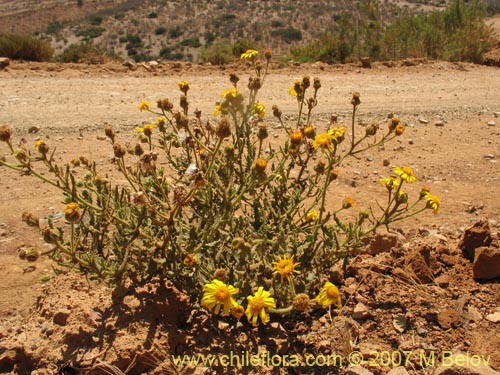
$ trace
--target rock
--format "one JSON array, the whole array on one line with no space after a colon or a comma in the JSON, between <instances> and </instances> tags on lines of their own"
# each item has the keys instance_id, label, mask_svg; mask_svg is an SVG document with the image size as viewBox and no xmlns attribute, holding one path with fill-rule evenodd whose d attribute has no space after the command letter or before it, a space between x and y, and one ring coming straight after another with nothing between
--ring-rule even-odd
<instances>
[{"instance_id":1,"label":"rock","mask_svg":"<svg viewBox=\"0 0 500 375\"><path fill-rule=\"evenodd\" d=\"M3 69L10 65L10 59L6 57L0 57L0 69Z\"/></svg>"},{"instance_id":2,"label":"rock","mask_svg":"<svg viewBox=\"0 0 500 375\"><path fill-rule=\"evenodd\" d=\"M482 320L483 318L481 314L478 309L472 306L469 306L467 309L467 314L469 321L476 322L478 322Z\"/></svg>"},{"instance_id":3,"label":"rock","mask_svg":"<svg viewBox=\"0 0 500 375\"><path fill-rule=\"evenodd\" d=\"M488 247L480 247L475 249L475 255L473 265L473 279L489 280L494 279L500 277L500 249L492 246Z\"/></svg>"},{"instance_id":4,"label":"rock","mask_svg":"<svg viewBox=\"0 0 500 375\"><path fill-rule=\"evenodd\" d=\"M28 133L37 133L40 129L40 127L36 126L32 126L28 129Z\"/></svg>"},{"instance_id":5,"label":"rock","mask_svg":"<svg viewBox=\"0 0 500 375\"><path fill-rule=\"evenodd\" d=\"M409 375L409 374L406 369L402 366L400 366L392 369L386 374L389 375Z\"/></svg>"},{"instance_id":6,"label":"rock","mask_svg":"<svg viewBox=\"0 0 500 375\"><path fill-rule=\"evenodd\" d=\"M371 316L367 306L362 303L358 302L355 307L353 311L352 318L356 320L364 320L370 318Z\"/></svg>"},{"instance_id":7,"label":"rock","mask_svg":"<svg viewBox=\"0 0 500 375\"><path fill-rule=\"evenodd\" d=\"M496 311L498 312L494 312L496 313L486 315L485 319L491 322L496 323L500 323L500 312Z\"/></svg>"},{"instance_id":8,"label":"rock","mask_svg":"<svg viewBox=\"0 0 500 375\"><path fill-rule=\"evenodd\" d=\"M487 125L490 126L495 126L496 124L496 122L492 120L488 122Z\"/></svg>"},{"instance_id":9,"label":"rock","mask_svg":"<svg viewBox=\"0 0 500 375\"><path fill-rule=\"evenodd\" d=\"M389 166L390 165L390 161L388 159L384 159L383 162L383 166Z\"/></svg>"},{"instance_id":10,"label":"rock","mask_svg":"<svg viewBox=\"0 0 500 375\"><path fill-rule=\"evenodd\" d=\"M442 127L445 125L445 121L443 120L439 120L435 122L435 126Z\"/></svg>"},{"instance_id":11,"label":"rock","mask_svg":"<svg viewBox=\"0 0 500 375\"><path fill-rule=\"evenodd\" d=\"M361 63L363 68L370 68L372 67L371 62L371 58L369 57L364 57L360 58L360 60Z\"/></svg>"},{"instance_id":12,"label":"rock","mask_svg":"<svg viewBox=\"0 0 500 375\"><path fill-rule=\"evenodd\" d=\"M417 329L417 334L422 337L423 337L427 336L428 332L425 328L420 327L418 328Z\"/></svg>"},{"instance_id":13,"label":"rock","mask_svg":"<svg viewBox=\"0 0 500 375\"><path fill-rule=\"evenodd\" d=\"M459 247L462 251L463 256L467 259L474 260L475 256L475 252L476 248L485 246L485 247L489 246L492 241L492 239L489 226L487 221L482 220L477 222L469 228L465 230L463 237L460 243L459 242Z\"/></svg>"},{"instance_id":14,"label":"rock","mask_svg":"<svg viewBox=\"0 0 500 375\"><path fill-rule=\"evenodd\" d=\"M447 288L449 285L451 280L449 276L445 275L439 275L434 281L436 284L443 288Z\"/></svg>"},{"instance_id":15,"label":"rock","mask_svg":"<svg viewBox=\"0 0 500 375\"><path fill-rule=\"evenodd\" d=\"M67 309L60 309L54 314L53 321L56 325L57 324L61 326L65 326L67 324L67 320L69 316L71 313L71 311Z\"/></svg>"},{"instance_id":16,"label":"rock","mask_svg":"<svg viewBox=\"0 0 500 375\"><path fill-rule=\"evenodd\" d=\"M422 124L429 124L429 120L428 120L424 118L420 117L419 119L418 117L418 121Z\"/></svg>"},{"instance_id":17,"label":"rock","mask_svg":"<svg viewBox=\"0 0 500 375\"><path fill-rule=\"evenodd\" d=\"M486 159L490 160L495 159L495 155L493 154L485 154L483 157Z\"/></svg>"},{"instance_id":18,"label":"rock","mask_svg":"<svg viewBox=\"0 0 500 375\"><path fill-rule=\"evenodd\" d=\"M486 365L486 359L480 355L468 355L460 353L453 353L446 351L441 354L441 366L435 369L433 375L500 375L500 373L494 370L490 367Z\"/></svg>"},{"instance_id":19,"label":"rock","mask_svg":"<svg viewBox=\"0 0 500 375\"><path fill-rule=\"evenodd\" d=\"M412 276L420 282L425 284L433 282L434 276L439 270L439 265L432 259L430 254L431 248L426 246L423 247L412 252L407 255L404 260L404 271L408 273L411 277Z\"/></svg>"},{"instance_id":20,"label":"rock","mask_svg":"<svg viewBox=\"0 0 500 375\"><path fill-rule=\"evenodd\" d=\"M345 373L345 375L372 375L374 374L370 371L360 366L351 366L353 367L349 367Z\"/></svg>"},{"instance_id":21,"label":"rock","mask_svg":"<svg viewBox=\"0 0 500 375\"><path fill-rule=\"evenodd\" d=\"M123 63L123 67L124 66L130 69L134 69L136 68L136 64L131 61L127 61Z\"/></svg>"},{"instance_id":22,"label":"rock","mask_svg":"<svg viewBox=\"0 0 500 375\"><path fill-rule=\"evenodd\" d=\"M4 374L5 373L9 373L13 371L14 367L17 362L16 358L17 354L16 350L6 350L5 352L0 355L0 373Z\"/></svg>"},{"instance_id":23,"label":"rock","mask_svg":"<svg viewBox=\"0 0 500 375\"><path fill-rule=\"evenodd\" d=\"M455 328L459 325L461 318L460 314L457 311L449 309L445 309L438 313L437 319L438 323L442 329L447 330L451 328Z\"/></svg>"}]
</instances>

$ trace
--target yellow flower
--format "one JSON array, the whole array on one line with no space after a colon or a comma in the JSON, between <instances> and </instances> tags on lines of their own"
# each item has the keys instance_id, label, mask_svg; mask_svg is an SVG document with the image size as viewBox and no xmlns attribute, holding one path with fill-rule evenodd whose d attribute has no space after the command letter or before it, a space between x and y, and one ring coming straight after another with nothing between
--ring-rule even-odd
<instances>
[{"instance_id":1,"label":"yellow flower","mask_svg":"<svg viewBox=\"0 0 500 375\"><path fill-rule=\"evenodd\" d=\"M252 296L247 296L248 305L245 313L249 322L254 326L258 326L258 317L264 324L269 322L270 318L267 311L270 308L276 308L276 304L275 299L271 297L269 292L265 291L263 287L259 287L257 292Z\"/></svg>"},{"instance_id":2,"label":"yellow flower","mask_svg":"<svg viewBox=\"0 0 500 375\"><path fill-rule=\"evenodd\" d=\"M285 178L284 177L282 174L278 173L277 172L275 176L276 180L281 181Z\"/></svg>"},{"instance_id":3,"label":"yellow flower","mask_svg":"<svg viewBox=\"0 0 500 375\"><path fill-rule=\"evenodd\" d=\"M317 135L315 139L312 143L312 146L316 149L321 148L322 152L326 149L333 150L332 138L329 133L324 132L326 133L321 133Z\"/></svg>"},{"instance_id":4,"label":"yellow flower","mask_svg":"<svg viewBox=\"0 0 500 375\"><path fill-rule=\"evenodd\" d=\"M306 221L310 222L314 222L318 221L319 217L319 214L314 208L306 213Z\"/></svg>"},{"instance_id":5,"label":"yellow flower","mask_svg":"<svg viewBox=\"0 0 500 375\"><path fill-rule=\"evenodd\" d=\"M185 81L180 81L178 84L179 89L186 95L188 90L189 90L189 82Z\"/></svg>"},{"instance_id":6,"label":"yellow flower","mask_svg":"<svg viewBox=\"0 0 500 375\"><path fill-rule=\"evenodd\" d=\"M282 283L284 279L290 280L293 273L301 273L294 269L301 263L294 263L293 256L289 258L285 255L283 257L279 256L277 261L273 262L275 269L273 275L280 274Z\"/></svg>"},{"instance_id":7,"label":"yellow flower","mask_svg":"<svg viewBox=\"0 0 500 375\"><path fill-rule=\"evenodd\" d=\"M260 119L264 119L263 118L265 114L265 107L263 104L259 103L255 103L254 106L254 110L256 114L257 114Z\"/></svg>"},{"instance_id":8,"label":"yellow flower","mask_svg":"<svg viewBox=\"0 0 500 375\"><path fill-rule=\"evenodd\" d=\"M433 195L428 192L425 195L426 201L427 199L427 203L426 207L429 208L431 208L433 210L434 214L437 214L441 203L440 199L436 196Z\"/></svg>"},{"instance_id":9,"label":"yellow flower","mask_svg":"<svg viewBox=\"0 0 500 375\"><path fill-rule=\"evenodd\" d=\"M328 130L328 134L329 134L332 140L335 144L337 144L341 143L344 139L346 128L344 127L341 127L337 128L333 128Z\"/></svg>"},{"instance_id":10,"label":"yellow flower","mask_svg":"<svg viewBox=\"0 0 500 375\"><path fill-rule=\"evenodd\" d=\"M338 308L342 307L341 297L338 289L335 285L329 282L326 282L316 298L315 297L316 302L320 304L324 307L328 307L333 304Z\"/></svg>"},{"instance_id":11,"label":"yellow flower","mask_svg":"<svg viewBox=\"0 0 500 375\"><path fill-rule=\"evenodd\" d=\"M65 210L65 218L68 222L73 223L77 222L80 218L80 208L78 203L76 202L71 202L66 205Z\"/></svg>"},{"instance_id":12,"label":"yellow flower","mask_svg":"<svg viewBox=\"0 0 500 375\"><path fill-rule=\"evenodd\" d=\"M249 49L247 51L241 54L240 58L243 60L252 60L258 55L258 51L257 50Z\"/></svg>"},{"instance_id":13,"label":"yellow flower","mask_svg":"<svg viewBox=\"0 0 500 375\"><path fill-rule=\"evenodd\" d=\"M311 124L307 126L306 126L303 131L304 134L307 138L312 139L315 137L316 133L315 127Z\"/></svg>"},{"instance_id":14,"label":"yellow flower","mask_svg":"<svg viewBox=\"0 0 500 375\"><path fill-rule=\"evenodd\" d=\"M222 107L221 105L217 105L213 111L212 115L213 114L215 116L217 116L221 114Z\"/></svg>"},{"instance_id":15,"label":"yellow flower","mask_svg":"<svg viewBox=\"0 0 500 375\"><path fill-rule=\"evenodd\" d=\"M296 81L290 86L289 90L289 94L293 96L300 96L303 94L302 91L302 82L300 81Z\"/></svg>"},{"instance_id":16,"label":"yellow flower","mask_svg":"<svg viewBox=\"0 0 500 375\"><path fill-rule=\"evenodd\" d=\"M303 133L299 130L294 130L290 132L290 140L293 145L300 145L301 142L303 137Z\"/></svg>"},{"instance_id":17,"label":"yellow flower","mask_svg":"<svg viewBox=\"0 0 500 375\"><path fill-rule=\"evenodd\" d=\"M147 101L142 101L139 105L139 107L138 107L140 111L148 111L150 108L151 103Z\"/></svg>"},{"instance_id":18,"label":"yellow flower","mask_svg":"<svg viewBox=\"0 0 500 375\"><path fill-rule=\"evenodd\" d=\"M222 95L225 99L235 99L238 95L239 91L235 88L231 88L224 91Z\"/></svg>"},{"instance_id":19,"label":"yellow flower","mask_svg":"<svg viewBox=\"0 0 500 375\"><path fill-rule=\"evenodd\" d=\"M262 172L266 169L268 161L266 159L262 158L258 158L256 161L255 165L255 169L259 172Z\"/></svg>"},{"instance_id":20,"label":"yellow flower","mask_svg":"<svg viewBox=\"0 0 500 375\"><path fill-rule=\"evenodd\" d=\"M211 311L218 315L223 306L223 316L227 316L232 308L238 306L238 304L231 295L238 294L239 289L234 287L230 285L227 285L223 282L219 280L214 279L211 283L206 284L203 288L204 292L202 299L202 305Z\"/></svg>"},{"instance_id":21,"label":"yellow flower","mask_svg":"<svg viewBox=\"0 0 500 375\"><path fill-rule=\"evenodd\" d=\"M140 127L136 128L137 133L142 133L146 135L147 136L151 136L154 128L156 127L156 125L153 121L153 123L148 124L143 127Z\"/></svg>"},{"instance_id":22,"label":"yellow flower","mask_svg":"<svg viewBox=\"0 0 500 375\"><path fill-rule=\"evenodd\" d=\"M354 199L353 199L350 197L346 197L343 202L342 206L344 209L348 209L353 207L355 203Z\"/></svg>"},{"instance_id":23,"label":"yellow flower","mask_svg":"<svg viewBox=\"0 0 500 375\"><path fill-rule=\"evenodd\" d=\"M387 187L388 190L392 190L393 188L397 188L399 185L399 181L397 178L391 177L386 177L388 178L384 178L380 179L381 184Z\"/></svg>"},{"instance_id":24,"label":"yellow flower","mask_svg":"<svg viewBox=\"0 0 500 375\"><path fill-rule=\"evenodd\" d=\"M403 134L405 130L405 126L401 123L397 125L395 129L395 133L398 137L399 136Z\"/></svg>"},{"instance_id":25,"label":"yellow flower","mask_svg":"<svg viewBox=\"0 0 500 375\"><path fill-rule=\"evenodd\" d=\"M39 152L44 155L48 153L49 149L49 148L46 144L44 140L39 140L35 142L35 147L37 150Z\"/></svg>"},{"instance_id":26,"label":"yellow flower","mask_svg":"<svg viewBox=\"0 0 500 375\"><path fill-rule=\"evenodd\" d=\"M417 179L413 172L413 170L409 167L406 166L402 167L395 167L393 168L393 172L398 175L401 179L409 183L415 182Z\"/></svg>"}]
</instances>

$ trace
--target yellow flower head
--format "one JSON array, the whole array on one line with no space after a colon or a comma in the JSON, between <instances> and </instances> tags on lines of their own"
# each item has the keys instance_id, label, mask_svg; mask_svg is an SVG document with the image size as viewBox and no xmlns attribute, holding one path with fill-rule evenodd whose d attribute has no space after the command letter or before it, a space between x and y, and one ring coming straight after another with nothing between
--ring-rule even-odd
<instances>
[{"instance_id":1,"label":"yellow flower head","mask_svg":"<svg viewBox=\"0 0 500 375\"><path fill-rule=\"evenodd\" d=\"M435 215L436 213L437 215L441 203L440 199L436 196L433 195L428 192L425 195L425 197L427 201L426 207L432 209Z\"/></svg>"},{"instance_id":2,"label":"yellow flower head","mask_svg":"<svg viewBox=\"0 0 500 375\"><path fill-rule=\"evenodd\" d=\"M306 126L303 131L304 134L307 138L312 139L315 137L316 133L315 127L311 124L307 126Z\"/></svg>"},{"instance_id":3,"label":"yellow flower head","mask_svg":"<svg viewBox=\"0 0 500 375\"><path fill-rule=\"evenodd\" d=\"M265 114L265 107L263 104L259 103L255 103L254 106L254 110L256 114L257 114L260 119L263 119Z\"/></svg>"},{"instance_id":4,"label":"yellow flower head","mask_svg":"<svg viewBox=\"0 0 500 375\"><path fill-rule=\"evenodd\" d=\"M300 145L301 142L303 137L303 133L299 130L294 130L290 132L290 140L293 145Z\"/></svg>"},{"instance_id":5,"label":"yellow flower head","mask_svg":"<svg viewBox=\"0 0 500 375\"><path fill-rule=\"evenodd\" d=\"M339 127L337 128L333 128L328 130L328 134L329 134L334 144L338 144L342 142L344 140L346 128L344 127Z\"/></svg>"},{"instance_id":6,"label":"yellow flower head","mask_svg":"<svg viewBox=\"0 0 500 375\"><path fill-rule=\"evenodd\" d=\"M185 81L180 81L178 84L179 89L185 94L183 95L187 95L187 91L189 90L189 82Z\"/></svg>"},{"instance_id":7,"label":"yellow flower head","mask_svg":"<svg viewBox=\"0 0 500 375\"><path fill-rule=\"evenodd\" d=\"M319 218L319 214L314 208L306 213L306 217L305 217L307 222L317 222Z\"/></svg>"},{"instance_id":8,"label":"yellow flower head","mask_svg":"<svg viewBox=\"0 0 500 375\"><path fill-rule=\"evenodd\" d=\"M355 203L354 199L353 199L350 197L346 197L343 202L342 206L344 209L348 209L353 207Z\"/></svg>"},{"instance_id":9,"label":"yellow flower head","mask_svg":"<svg viewBox=\"0 0 500 375\"><path fill-rule=\"evenodd\" d=\"M35 142L35 147L37 150L39 152L44 155L48 153L49 149L49 148L45 142L44 140L39 140Z\"/></svg>"},{"instance_id":10,"label":"yellow flower head","mask_svg":"<svg viewBox=\"0 0 500 375\"><path fill-rule=\"evenodd\" d=\"M400 123L396 126L395 130L395 134L398 136L402 135L403 134L405 130L405 126L401 123Z\"/></svg>"},{"instance_id":11,"label":"yellow flower head","mask_svg":"<svg viewBox=\"0 0 500 375\"><path fill-rule=\"evenodd\" d=\"M293 83L292 84L289 89L289 94L293 96L299 97L303 96L303 90L302 83L301 81L297 81Z\"/></svg>"},{"instance_id":12,"label":"yellow flower head","mask_svg":"<svg viewBox=\"0 0 500 375\"><path fill-rule=\"evenodd\" d=\"M238 306L238 304L232 296L238 293L240 290L230 285L227 285L223 282L219 280L214 279L211 283L206 284L203 288L204 292L202 299L202 304L204 307L218 315L223 306L223 311L222 316L228 316L232 308Z\"/></svg>"},{"instance_id":13,"label":"yellow flower head","mask_svg":"<svg viewBox=\"0 0 500 375\"><path fill-rule=\"evenodd\" d=\"M312 145L316 151L319 147L323 151L326 149L333 150L333 146L332 139L331 135L329 133L325 132L326 133L321 133L316 136L314 142L313 140Z\"/></svg>"},{"instance_id":14,"label":"yellow flower head","mask_svg":"<svg viewBox=\"0 0 500 375\"><path fill-rule=\"evenodd\" d=\"M276 308L276 301L271 297L269 292L265 291L263 287L259 287L256 293L252 296L247 296L248 305L245 313L249 322L254 326L258 326L258 320L259 316L263 324L266 324L270 319L269 315L267 311L270 308Z\"/></svg>"},{"instance_id":15,"label":"yellow flower head","mask_svg":"<svg viewBox=\"0 0 500 375\"><path fill-rule=\"evenodd\" d=\"M138 107L140 111L148 111L150 109L151 103L147 101L142 101L139 105Z\"/></svg>"},{"instance_id":16,"label":"yellow flower head","mask_svg":"<svg viewBox=\"0 0 500 375\"><path fill-rule=\"evenodd\" d=\"M156 127L156 125L153 121L153 123L148 124L143 127L140 127L136 128L136 132L145 134L147 136L151 136L154 128Z\"/></svg>"},{"instance_id":17,"label":"yellow flower head","mask_svg":"<svg viewBox=\"0 0 500 375\"><path fill-rule=\"evenodd\" d=\"M397 188L399 185L399 181L397 178L391 177L386 177L388 178L384 178L380 179L381 184L385 186L388 190L392 190L393 188Z\"/></svg>"},{"instance_id":18,"label":"yellow flower head","mask_svg":"<svg viewBox=\"0 0 500 375\"><path fill-rule=\"evenodd\" d=\"M256 161L255 165L255 169L259 172L262 172L266 169L268 161L266 159L262 158L258 158Z\"/></svg>"},{"instance_id":19,"label":"yellow flower head","mask_svg":"<svg viewBox=\"0 0 500 375\"><path fill-rule=\"evenodd\" d=\"M273 262L274 267L275 265L275 270L272 275L280 274L282 283L285 279L290 280L293 273L299 274L300 272L294 269L301 263L294 263L293 256L289 258L285 255L283 257L279 256L277 261Z\"/></svg>"},{"instance_id":20,"label":"yellow flower head","mask_svg":"<svg viewBox=\"0 0 500 375\"><path fill-rule=\"evenodd\" d=\"M252 60L256 58L258 54L258 52L257 50L249 49L247 51L241 54L240 58L243 60Z\"/></svg>"},{"instance_id":21,"label":"yellow flower head","mask_svg":"<svg viewBox=\"0 0 500 375\"><path fill-rule=\"evenodd\" d=\"M71 202L66 205L65 210L65 218L68 222L73 223L77 222L80 218L80 208L78 202Z\"/></svg>"},{"instance_id":22,"label":"yellow flower head","mask_svg":"<svg viewBox=\"0 0 500 375\"><path fill-rule=\"evenodd\" d=\"M335 305L338 309L342 307L341 297L338 289L335 285L329 282L326 282L315 299L317 303L321 304L325 308L331 305Z\"/></svg>"},{"instance_id":23,"label":"yellow flower head","mask_svg":"<svg viewBox=\"0 0 500 375\"><path fill-rule=\"evenodd\" d=\"M393 172L398 175L401 179L409 183L415 182L417 179L413 172L413 170L409 167L406 166L402 167L395 167L393 168Z\"/></svg>"}]
</instances>

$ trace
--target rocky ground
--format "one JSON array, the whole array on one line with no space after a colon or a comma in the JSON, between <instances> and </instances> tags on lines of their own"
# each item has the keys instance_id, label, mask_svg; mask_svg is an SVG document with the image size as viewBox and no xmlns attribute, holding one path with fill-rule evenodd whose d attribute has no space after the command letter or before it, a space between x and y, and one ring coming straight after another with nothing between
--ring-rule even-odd
<instances>
[{"instance_id":1,"label":"rocky ground","mask_svg":"<svg viewBox=\"0 0 500 375\"><path fill-rule=\"evenodd\" d=\"M183 293L168 285L156 282L134 289L115 290L88 282L76 273L54 277L49 260L43 258L34 263L19 259L18 251L29 248L45 249L38 232L21 221L21 214L26 210L42 218L62 212L61 195L32 179L2 168L0 183L0 267L3 276L0 291L0 372L22 374L126 373L131 374L221 373L254 374L272 373L359 374L494 374L500 372L500 306L498 216L500 209L499 167L500 147L500 69L468 64L418 60L373 65L369 70L356 65L336 66L317 64L297 66L276 65L267 78L259 100L269 108L276 103L292 122L297 105L287 91L291 83L305 75L321 78L322 86L314 124L325 130L333 113L344 123L349 122L351 92L360 91L362 100L357 123L358 129L372 122L384 124L389 113L397 114L407 125L406 133L398 141L368 152L362 159L345 164L330 196L332 202L350 194L360 209L371 204L381 189L378 179L390 173L392 165L412 165L421 183L426 183L443 202L438 216L429 212L395 226L396 233L380 233L352 261L345 273L334 269L329 277L340 286L344 307L339 311L314 308L309 313L273 318L269 325L254 330L248 324L214 318L198 307L189 304ZM191 109L198 108L208 118L223 90L229 87L228 72L237 72L245 83L251 71L242 64L222 68L178 63L128 67L112 63L99 66L15 63L0 71L0 122L12 125L16 140L24 139L28 145L41 138L58 149L59 160L65 162L81 154L95 160L103 174L113 175L115 169L108 160L113 151L103 137L103 127L113 124L121 140L132 139L135 127L152 119L137 109L139 101L178 97L177 81L189 80ZM224 367L220 355L232 353L264 356L258 366L245 365ZM196 354L216 361L211 365L174 363L172 355ZM452 361L468 363L467 369L441 368L438 364ZM274 140L282 139L270 113L266 114ZM324 366L326 359L337 360L334 366ZM313 368L305 365L307 358L315 360ZM0 155L8 152L2 143ZM418 194L419 186L409 193Z\"/></svg>"}]
</instances>

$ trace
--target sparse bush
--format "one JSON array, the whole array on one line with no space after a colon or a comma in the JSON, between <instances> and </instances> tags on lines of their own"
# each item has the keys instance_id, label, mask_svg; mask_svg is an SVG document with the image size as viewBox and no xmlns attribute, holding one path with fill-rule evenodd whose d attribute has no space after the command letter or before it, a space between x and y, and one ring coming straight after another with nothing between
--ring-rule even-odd
<instances>
[{"instance_id":1,"label":"sparse bush","mask_svg":"<svg viewBox=\"0 0 500 375\"><path fill-rule=\"evenodd\" d=\"M153 19L158 17L158 16L157 12L154 11L148 14L148 18Z\"/></svg>"},{"instance_id":2,"label":"sparse bush","mask_svg":"<svg viewBox=\"0 0 500 375\"><path fill-rule=\"evenodd\" d=\"M97 38L101 36L102 34L106 29L103 27L90 27L86 29L79 30L76 32L76 36L83 37L83 38L88 40Z\"/></svg>"},{"instance_id":3,"label":"sparse bush","mask_svg":"<svg viewBox=\"0 0 500 375\"><path fill-rule=\"evenodd\" d=\"M184 34L184 30L178 25L177 25L174 27L169 29L168 34L170 38L177 38L183 35Z\"/></svg>"},{"instance_id":4,"label":"sparse bush","mask_svg":"<svg viewBox=\"0 0 500 375\"><path fill-rule=\"evenodd\" d=\"M159 98L154 106L148 102L141 102L138 109L152 115L153 121L136 129L136 141L130 142L108 126L104 132L114 153L113 162L121 176L111 180L102 176L96 165L83 156L72 162L82 173L76 173L68 166L58 165L50 144L39 138L34 149L12 140L12 129L6 125L0 126L0 142L7 145L9 156L0 159L0 164L41 180L61 190L65 198L64 225L56 225L49 219L47 227L40 228L44 239L51 247L47 252L61 269L77 269L88 276L114 285L129 282L135 287L153 279L171 282L175 287L189 294L194 304L199 304L215 314L241 319L245 315L252 326L268 323L270 315L308 312L314 302L324 308L342 308L341 296L337 287L328 281L333 266L339 262L346 268L355 249L360 249L365 239L379 228L414 216L426 210L438 213L441 201L425 187L413 189L409 186L418 180L409 166L393 167L393 175L381 179L372 206L355 212L356 202L333 183L339 176L339 168L345 160L361 157L362 153L402 136L405 125L394 116L385 124L372 124L362 129L355 127L357 110L361 104L360 94L354 92L349 106L352 113L350 124L343 126L332 120L327 131L316 134L320 119L313 119L314 110L320 97L321 81L307 76L291 84L289 97L297 106L297 115L293 121L274 105L271 112L283 133L282 139L269 139L265 105L257 99L267 73L271 58L270 50L264 52L265 61L258 61L258 50L248 50L240 57L253 65L254 73L242 87L238 85L239 78L233 73L230 77L231 87L223 92L211 117L205 120L199 110L190 118L190 83L183 81L177 83L181 93L178 107L168 98Z\"/></svg>"},{"instance_id":5,"label":"sparse bush","mask_svg":"<svg viewBox=\"0 0 500 375\"><path fill-rule=\"evenodd\" d=\"M161 26L155 29L155 34L158 35L162 35L166 33L167 32L167 28L163 26Z\"/></svg>"},{"instance_id":6,"label":"sparse bush","mask_svg":"<svg viewBox=\"0 0 500 375\"><path fill-rule=\"evenodd\" d=\"M55 34L62 30L64 27L64 25L60 22L52 22L47 26L46 33L49 34Z\"/></svg>"},{"instance_id":7,"label":"sparse bush","mask_svg":"<svg viewBox=\"0 0 500 375\"><path fill-rule=\"evenodd\" d=\"M300 30L293 28L289 27L291 28L285 28L273 30L271 33L272 36L279 37L283 40L287 42L299 41L302 40L302 33Z\"/></svg>"},{"instance_id":8,"label":"sparse bush","mask_svg":"<svg viewBox=\"0 0 500 375\"><path fill-rule=\"evenodd\" d=\"M46 41L38 39L29 35L17 34L0 34L0 56L4 57L8 57L12 59L18 59L32 61L47 61L52 58L54 51L50 44Z\"/></svg>"},{"instance_id":9,"label":"sparse bush","mask_svg":"<svg viewBox=\"0 0 500 375\"><path fill-rule=\"evenodd\" d=\"M90 15L89 23L92 25L97 26L101 24L103 20L103 18L101 16L93 15L91 17Z\"/></svg>"},{"instance_id":10,"label":"sparse bush","mask_svg":"<svg viewBox=\"0 0 500 375\"><path fill-rule=\"evenodd\" d=\"M214 65L223 65L228 63L233 60L234 57L232 52L232 48L229 43L221 42L216 42L211 45L202 49L200 53L200 57L203 62L208 62Z\"/></svg>"},{"instance_id":11,"label":"sparse bush","mask_svg":"<svg viewBox=\"0 0 500 375\"><path fill-rule=\"evenodd\" d=\"M61 54L57 56L56 60L62 62L68 63L70 62L75 63L79 63L101 64L112 58L115 59L117 57L111 54L97 46L91 43L81 43L79 44L72 44L65 49Z\"/></svg>"},{"instance_id":12,"label":"sparse bush","mask_svg":"<svg viewBox=\"0 0 500 375\"><path fill-rule=\"evenodd\" d=\"M182 40L179 44L180 46L197 48L201 47L201 44L198 37L190 37L192 38L187 38Z\"/></svg>"}]
</instances>

